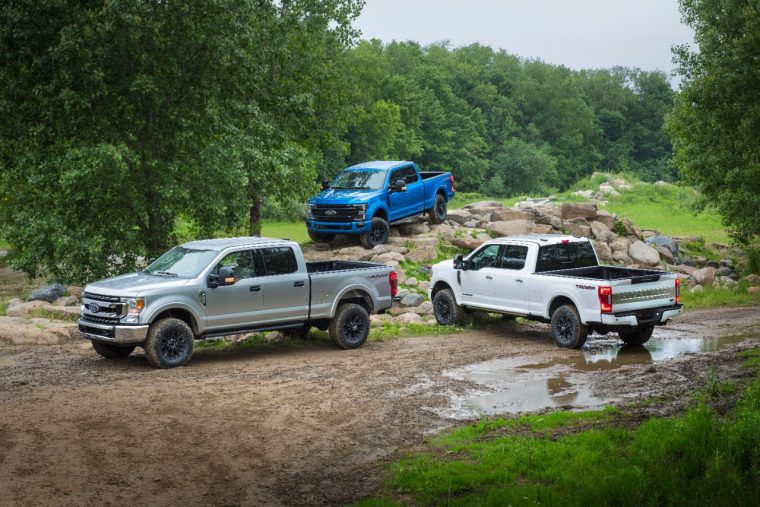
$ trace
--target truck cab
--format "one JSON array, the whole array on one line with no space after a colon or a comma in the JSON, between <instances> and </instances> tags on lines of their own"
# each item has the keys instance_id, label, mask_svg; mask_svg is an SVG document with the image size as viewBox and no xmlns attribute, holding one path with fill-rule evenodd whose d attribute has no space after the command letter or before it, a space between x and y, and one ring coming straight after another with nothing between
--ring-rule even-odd
<instances>
[{"instance_id":1,"label":"truck cab","mask_svg":"<svg viewBox=\"0 0 760 507\"><path fill-rule=\"evenodd\" d=\"M325 180L322 192L308 200L307 227L310 238L316 242L329 242L339 234L359 235L362 244L368 248L385 243L390 235L389 226L418 216L427 212L432 223L441 223L446 219L447 203L455 194L453 174L446 172L420 172L416 164L408 161L370 161L344 169L330 182Z\"/></svg>"}]
</instances>

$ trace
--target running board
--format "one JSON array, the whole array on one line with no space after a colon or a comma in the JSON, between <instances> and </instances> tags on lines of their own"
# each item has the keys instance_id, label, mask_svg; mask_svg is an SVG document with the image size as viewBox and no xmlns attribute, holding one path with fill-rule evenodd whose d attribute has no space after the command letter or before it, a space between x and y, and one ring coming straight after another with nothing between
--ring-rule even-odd
<instances>
[{"instance_id":1,"label":"running board","mask_svg":"<svg viewBox=\"0 0 760 507\"><path fill-rule=\"evenodd\" d=\"M199 339L202 339L240 334L266 331L270 331L299 328L304 326L307 322L303 322L268 325L256 327L233 328L229 329L208 332L199 336Z\"/></svg>"}]
</instances>

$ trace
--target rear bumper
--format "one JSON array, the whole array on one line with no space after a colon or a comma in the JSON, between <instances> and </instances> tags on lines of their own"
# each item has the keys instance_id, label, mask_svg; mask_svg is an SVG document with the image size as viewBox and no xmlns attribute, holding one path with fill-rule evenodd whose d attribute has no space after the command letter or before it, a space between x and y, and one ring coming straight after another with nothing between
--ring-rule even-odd
<instances>
[{"instance_id":1,"label":"rear bumper","mask_svg":"<svg viewBox=\"0 0 760 507\"><path fill-rule=\"evenodd\" d=\"M147 336L149 325L126 326L102 324L79 319L78 324L78 329L83 338L100 341L105 343L120 344L136 344L144 342Z\"/></svg>"},{"instance_id":2,"label":"rear bumper","mask_svg":"<svg viewBox=\"0 0 760 507\"><path fill-rule=\"evenodd\" d=\"M674 306L661 307L631 312L626 312L614 314L601 314L601 323L610 326L637 326L643 324L664 324L669 320L683 313L683 305L679 304Z\"/></svg>"},{"instance_id":3,"label":"rear bumper","mask_svg":"<svg viewBox=\"0 0 760 507\"><path fill-rule=\"evenodd\" d=\"M317 233L334 234L360 234L368 231L371 224L371 220L367 221L337 222L323 222L310 219L306 221L307 227L310 230Z\"/></svg>"}]
</instances>

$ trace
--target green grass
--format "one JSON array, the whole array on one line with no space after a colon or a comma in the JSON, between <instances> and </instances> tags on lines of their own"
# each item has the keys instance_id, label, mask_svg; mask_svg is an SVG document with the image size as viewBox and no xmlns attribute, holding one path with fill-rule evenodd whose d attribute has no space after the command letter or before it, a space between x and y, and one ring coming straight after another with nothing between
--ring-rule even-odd
<instances>
[{"instance_id":1,"label":"green grass","mask_svg":"<svg viewBox=\"0 0 760 507\"><path fill-rule=\"evenodd\" d=\"M425 505L611 505L618 506L659 505L758 505L760 496L760 378L755 378L730 413L722 416L709 405L710 398L728 396L737 389L734 385L715 381L699 394L685 414L670 418L653 418L632 429L626 412L612 409L578 413L560 412L508 420L488 420L454 430L431 441L428 451L415 454L390 465L386 497L369 499L359 505L394 505L397 499L406 504ZM759 349L750 357L759 358Z\"/></svg>"},{"instance_id":2,"label":"green grass","mask_svg":"<svg viewBox=\"0 0 760 507\"><path fill-rule=\"evenodd\" d=\"M700 292L691 293L688 288L682 286L682 303L689 309L713 308L718 307L741 306L760 305L760 293L750 294L745 291L749 285L746 281L742 281L735 288L719 288L705 287L704 291Z\"/></svg>"},{"instance_id":3,"label":"green grass","mask_svg":"<svg viewBox=\"0 0 760 507\"><path fill-rule=\"evenodd\" d=\"M276 238L287 238L302 244L307 243L311 241L308 235L306 225L304 221L290 222L272 222L264 221L262 227L262 236Z\"/></svg>"}]
</instances>

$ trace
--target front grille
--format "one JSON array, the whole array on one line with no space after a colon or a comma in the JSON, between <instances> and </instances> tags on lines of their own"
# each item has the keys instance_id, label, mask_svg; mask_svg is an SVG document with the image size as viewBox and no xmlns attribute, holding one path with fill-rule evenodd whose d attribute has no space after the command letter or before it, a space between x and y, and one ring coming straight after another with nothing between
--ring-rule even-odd
<instances>
[{"instance_id":1,"label":"front grille","mask_svg":"<svg viewBox=\"0 0 760 507\"><path fill-rule=\"evenodd\" d=\"M100 317L92 315L86 315L81 316L82 320L94 322L104 324L118 324L118 318L114 318Z\"/></svg>"},{"instance_id":2,"label":"front grille","mask_svg":"<svg viewBox=\"0 0 760 507\"><path fill-rule=\"evenodd\" d=\"M313 224L312 227L317 230L325 229L328 230L351 230L351 225L341 225L337 224L333 225L327 225Z\"/></svg>"},{"instance_id":3,"label":"front grille","mask_svg":"<svg viewBox=\"0 0 760 507\"><path fill-rule=\"evenodd\" d=\"M89 293L91 292L83 292L83 298L98 301L117 303L119 302L120 298L116 296L111 296Z\"/></svg>"},{"instance_id":4,"label":"front grille","mask_svg":"<svg viewBox=\"0 0 760 507\"><path fill-rule=\"evenodd\" d=\"M339 222L352 221L358 214L359 208L354 205L313 205L311 210L314 220L331 222L332 221Z\"/></svg>"}]
</instances>

